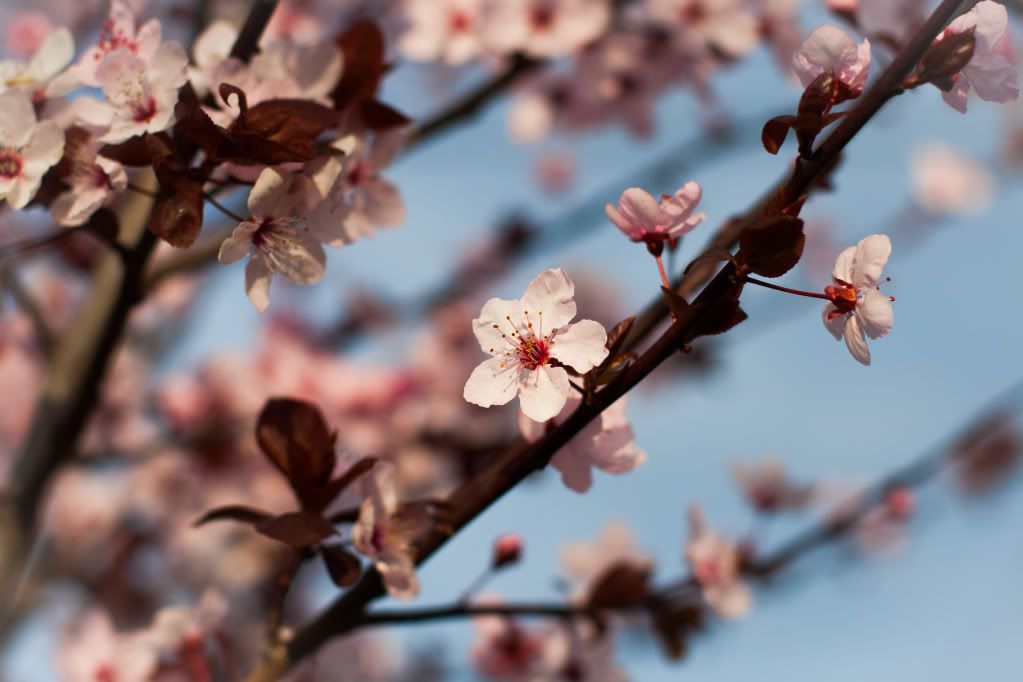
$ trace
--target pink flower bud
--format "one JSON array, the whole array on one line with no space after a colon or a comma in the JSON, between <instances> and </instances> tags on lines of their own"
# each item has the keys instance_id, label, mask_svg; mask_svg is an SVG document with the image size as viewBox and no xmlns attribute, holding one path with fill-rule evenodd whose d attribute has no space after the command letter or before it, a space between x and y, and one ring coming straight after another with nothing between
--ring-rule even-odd
<instances>
[{"instance_id":1,"label":"pink flower bud","mask_svg":"<svg viewBox=\"0 0 1023 682\"><path fill-rule=\"evenodd\" d=\"M908 519L913 513L915 506L915 495L911 490L905 487L896 487L890 491L885 495L884 504L889 515L894 518L902 520Z\"/></svg>"},{"instance_id":2,"label":"pink flower bud","mask_svg":"<svg viewBox=\"0 0 1023 682\"><path fill-rule=\"evenodd\" d=\"M523 548L523 542L520 535L513 533L509 533L501 536L497 539L494 545L493 560L493 569L500 569L516 563L521 559Z\"/></svg>"}]
</instances>

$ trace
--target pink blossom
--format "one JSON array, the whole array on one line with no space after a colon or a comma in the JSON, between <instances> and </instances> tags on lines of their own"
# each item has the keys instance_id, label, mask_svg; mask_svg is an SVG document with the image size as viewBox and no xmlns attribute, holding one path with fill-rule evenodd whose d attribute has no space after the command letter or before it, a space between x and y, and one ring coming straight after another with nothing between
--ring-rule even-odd
<instances>
[{"instance_id":1,"label":"pink blossom","mask_svg":"<svg viewBox=\"0 0 1023 682\"><path fill-rule=\"evenodd\" d=\"M642 188L630 188L624 191L619 199L617 207L607 204L605 210L608 217L624 234L634 241L644 241L651 237L664 237L671 240L677 239L691 231L705 219L704 213L694 213L702 195L702 189L698 183L689 181L672 195L663 195L659 202Z\"/></svg>"},{"instance_id":2,"label":"pink blossom","mask_svg":"<svg viewBox=\"0 0 1023 682\"><path fill-rule=\"evenodd\" d=\"M103 611L94 610L86 613L79 622L76 628L67 634L57 656L57 663L65 680L69 682L105 682L112 680L119 682L147 682L157 669L157 652L137 638L116 633L108 616Z\"/></svg>"},{"instance_id":3,"label":"pink blossom","mask_svg":"<svg viewBox=\"0 0 1023 682\"><path fill-rule=\"evenodd\" d=\"M740 569L740 555L735 545L718 535L707 525L701 508L695 504L689 511L690 534L685 547L685 557L707 603L720 618L729 619L740 618L750 610L752 599L749 589L741 580Z\"/></svg>"},{"instance_id":4,"label":"pink blossom","mask_svg":"<svg viewBox=\"0 0 1023 682\"><path fill-rule=\"evenodd\" d=\"M611 521L604 526L595 541L581 540L564 544L560 553L560 564L563 571L572 583L577 586L579 594L584 594L591 582L615 564L626 563L647 569L653 565L653 558L636 546L635 535L631 528L623 521Z\"/></svg>"},{"instance_id":5,"label":"pink blossom","mask_svg":"<svg viewBox=\"0 0 1023 682\"><path fill-rule=\"evenodd\" d=\"M625 414L627 397L623 396L604 411L555 454L550 463L561 473L562 480L567 487L579 493L586 492L592 485L592 467L615 475L631 471L645 461L646 453L635 445L632 427ZM520 412L518 419L519 430L527 441L533 442L542 438L547 429L545 424L534 421ZM562 422L575 411L581 402L579 398L572 396L567 400L563 409L552 421L556 424Z\"/></svg>"},{"instance_id":6,"label":"pink blossom","mask_svg":"<svg viewBox=\"0 0 1023 682\"><path fill-rule=\"evenodd\" d=\"M547 632L526 627L513 619L495 615L474 617L473 622L477 635L471 647L470 655L473 665L482 676L497 680L526 682L535 676L542 662ZM480 599L480 605L496 605L496 599Z\"/></svg>"},{"instance_id":7,"label":"pink blossom","mask_svg":"<svg viewBox=\"0 0 1023 682\"><path fill-rule=\"evenodd\" d=\"M204 592L195 606L177 606L161 608L155 615L151 627L141 634L142 638L157 651L169 655L180 654L185 647L193 647L216 634L221 627L227 612L227 603L220 593L212 589Z\"/></svg>"},{"instance_id":8,"label":"pink blossom","mask_svg":"<svg viewBox=\"0 0 1023 682\"><path fill-rule=\"evenodd\" d=\"M126 188L128 180L122 164L97 154L101 145L93 138L73 139L69 133L65 157L70 167L70 171L64 182L69 188L55 198L50 208L54 220L58 225L70 226L83 225L93 213Z\"/></svg>"},{"instance_id":9,"label":"pink blossom","mask_svg":"<svg viewBox=\"0 0 1023 682\"><path fill-rule=\"evenodd\" d=\"M135 11L131 6L121 0L112 0L109 16L102 26L97 45L86 50L73 69L75 77L84 85L101 88L102 83L97 73L97 69L106 56L119 50L126 50L146 64L153 58L162 42L162 33L160 22L156 19L150 20L136 30Z\"/></svg>"},{"instance_id":10,"label":"pink blossom","mask_svg":"<svg viewBox=\"0 0 1023 682\"><path fill-rule=\"evenodd\" d=\"M39 44L29 61L8 60L0 61L0 93L10 89L22 90L36 100L63 95L73 89L74 82L63 74L74 56L74 40L70 31L64 27L49 33Z\"/></svg>"},{"instance_id":11,"label":"pink blossom","mask_svg":"<svg viewBox=\"0 0 1023 682\"><path fill-rule=\"evenodd\" d=\"M46 171L61 159L65 145L64 133L56 123L46 120L38 122L30 96L19 90L9 90L0 95L0 198L4 198L12 209L23 209L35 195Z\"/></svg>"},{"instance_id":12,"label":"pink blossom","mask_svg":"<svg viewBox=\"0 0 1023 682\"><path fill-rule=\"evenodd\" d=\"M179 44L171 42L160 45L147 62L127 48L119 48L104 57L95 70L95 76L112 108L110 130L99 138L101 142L118 143L137 135L160 132L172 126L178 90L187 80L187 57Z\"/></svg>"},{"instance_id":13,"label":"pink blossom","mask_svg":"<svg viewBox=\"0 0 1023 682\"><path fill-rule=\"evenodd\" d=\"M5 41L8 51L18 56L26 56L31 55L37 51L45 39L52 31L54 27L48 16L44 13L30 10L17 13L8 22Z\"/></svg>"},{"instance_id":14,"label":"pink blossom","mask_svg":"<svg viewBox=\"0 0 1023 682\"><path fill-rule=\"evenodd\" d=\"M302 193L296 190L291 178L275 168L266 168L260 175L249 196L248 205L252 219L239 224L221 246L219 254L220 263L234 263L252 252L246 267L246 289L253 306L261 313L269 306L269 289L273 275L278 272L297 284L308 285L318 281L324 276L326 255L321 245L304 226L301 215Z\"/></svg>"},{"instance_id":15,"label":"pink blossom","mask_svg":"<svg viewBox=\"0 0 1023 682\"><path fill-rule=\"evenodd\" d=\"M759 23L744 0L645 0L644 7L651 18L678 29L680 40L690 41L694 38L704 45L721 51L734 58L746 55L756 47L760 40Z\"/></svg>"},{"instance_id":16,"label":"pink blossom","mask_svg":"<svg viewBox=\"0 0 1023 682\"><path fill-rule=\"evenodd\" d=\"M948 36L973 31L976 41L975 49L971 60L955 78L952 90L943 93L943 99L958 112L965 113L967 106L967 96L972 88L982 100L1000 103L1015 101L1019 96L1018 77L1013 52L1013 46L1008 24L1008 15L1005 6L991 0L983 0L968 12L959 17L950 24L937 42Z\"/></svg>"},{"instance_id":17,"label":"pink blossom","mask_svg":"<svg viewBox=\"0 0 1023 682\"><path fill-rule=\"evenodd\" d=\"M606 331L599 323L589 320L569 324L576 313L573 284L562 269L548 269L535 278L520 300L490 299L483 307L480 317L473 320L473 330L483 351L493 356L479 365L466 382L463 395L468 402L485 407L505 404L518 395L522 412L533 421L542 422L555 417L565 406L571 389L567 369L553 364L555 360L584 374L607 358Z\"/></svg>"},{"instance_id":18,"label":"pink blossom","mask_svg":"<svg viewBox=\"0 0 1023 682\"><path fill-rule=\"evenodd\" d=\"M831 73L836 79L835 91L832 96L832 103L837 103L858 97L863 91L869 72L871 57L871 50L869 41L865 39L859 46L842 30L832 25L826 24L814 29L793 58L793 67L797 76L804 87L808 86L822 74Z\"/></svg>"},{"instance_id":19,"label":"pink blossom","mask_svg":"<svg viewBox=\"0 0 1023 682\"><path fill-rule=\"evenodd\" d=\"M438 2L427 3L414 1L404 3L404 13L409 25L397 44L402 54L411 59L421 61L441 60L450 65L459 65L477 57L483 49L480 33L483 6L481 0L442 0Z\"/></svg>"},{"instance_id":20,"label":"pink blossom","mask_svg":"<svg viewBox=\"0 0 1023 682\"><path fill-rule=\"evenodd\" d=\"M333 146L345 154L340 159L336 154L326 158L322 165L311 172L313 183L320 191L318 203L310 212L308 222L313 233L324 242L332 246L342 246L375 235L377 229L394 227L404 222L406 210L404 202L397 187L381 175L381 171L395 158L404 141L404 131L398 130L377 135L369 145L365 139L348 136L335 142Z\"/></svg>"},{"instance_id":21,"label":"pink blossom","mask_svg":"<svg viewBox=\"0 0 1023 682\"><path fill-rule=\"evenodd\" d=\"M839 254L832 275L834 284L824 290L831 300L825 304L822 314L825 327L838 341L844 337L850 353L856 360L865 365L869 365L871 358L865 338L878 339L889 333L893 324L893 311L889 297L881 293L878 286L881 282L883 269L891 253L892 248L890 240L886 235L871 235L860 241L856 247L850 247Z\"/></svg>"},{"instance_id":22,"label":"pink blossom","mask_svg":"<svg viewBox=\"0 0 1023 682\"><path fill-rule=\"evenodd\" d=\"M532 57L549 58L564 56L599 36L605 29L610 19L610 10L606 0L503 0L493 4L487 15L483 33L486 44L490 49L502 53L522 52Z\"/></svg>"},{"instance_id":23,"label":"pink blossom","mask_svg":"<svg viewBox=\"0 0 1023 682\"><path fill-rule=\"evenodd\" d=\"M990 204L994 191L995 180L991 172L979 162L964 156L954 148L943 144L932 144L916 153L912 165L912 177L916 202L923 209L932 215L959 214L972 214L982 211Z\"/></svg>"},{"instance_id":24,"label":"pink blossom","mask_svg":"<svg viewBox=\"0 0 1023 682\"><path fill-rule=\"evenodd\" d=\"M779 511L804 508L810 501L810 488L794 484L787 478L781 461L774 458L768 458L752 465L738 463L732 464L732 473L744 496L750 505L759 512L772 513Z\"/></svg>"},{"instance_id":25,"label":"pink blossom","mask_svg":"<svg viewBox=\"0 0 1023 682\"><path fill-rule=\"evenodd\" d=\"M399 515L400 504L393 465L387 462L379 462L364 483L365 496L361 505L358 521L352 530L354 544L357 551L370 558L382 576L388 592L391 596L401 599L412 599L418 594L420 587L415 571L415 557L408 531Z\"/></svg>"}]
</instances>

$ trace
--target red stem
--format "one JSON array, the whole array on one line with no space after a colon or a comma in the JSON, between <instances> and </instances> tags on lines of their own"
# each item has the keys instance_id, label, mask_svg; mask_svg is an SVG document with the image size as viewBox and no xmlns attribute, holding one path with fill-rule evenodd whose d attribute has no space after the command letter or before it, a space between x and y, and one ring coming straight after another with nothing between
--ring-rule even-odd
<instances>
[{"instance_id":1,"label":"red stem","mask_svg":"<svg viewBox=\"0 0 1023 682\"><path fill-rule=\"evenodd\" d=\"M761 280L746 276L743 280L749 283L782 292L805 297L831 301L830 297L822 293L804 291L785 287Z\"/></svg>"}]
</instances>

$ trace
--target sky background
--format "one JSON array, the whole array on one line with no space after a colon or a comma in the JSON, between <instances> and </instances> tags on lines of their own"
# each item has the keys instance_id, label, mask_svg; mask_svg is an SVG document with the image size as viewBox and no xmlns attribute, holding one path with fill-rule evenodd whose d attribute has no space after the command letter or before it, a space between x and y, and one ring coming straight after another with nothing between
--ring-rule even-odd
<instances>
[{"instance_id":1,"label":"sky background","mask_svg":"<svg viewBox=\"0 0 1023 682\"><path fill-rule=\"evenodd\" d=\"M1023 196L1011 174L1002 177L991 208L976 216L945 220L914 243L894 237L890 292L897 297L893 333L872 345L873 367L861 367L822 328L818 303L748 287L742 301L751 321L731 331L719 349L722 362L710 378L663 381L635 393L629 408L647 463L621 478L598 474L592 491L578 496L550 475L514 490L423 567L421 605L450 601L483 565L495 535L514 529L526 539L526 560L491 584L507 600L555 598L559 548L565 541L594 537L609 520L622 519L634 528L640 545L658 558L658 575L666 580L683 572L684 508L701 502L712 524L731 534L744 533L752 520L728 473L728 462L779 455L798 479L867 483L917 456L966 425L984 403L1023 378L1019 271ZM653 643L620 645L619 660L636 681L777 679L796 682L1019 680L1023 663L1023 593L1017 583L1023 564L1023 492L1015 484L990 497L966 503L942 480L924 489L910 535L897 554L864 559L838 547L802 559L774 587L757 589L754 610L741 622L714 624L681 665L666 662ZM327 278L313 289L291 290L274 283L274 307L294 301L329 320L353 285L409 297L441 281L466 244L485 236L497 217L519 206L544 219L588 201L596 226L566 248L529 257L480 298L516 298L535 274L550 266L601 274L611 285L625 315L640 309L658 289L656 270L644 248L630 246L602 215L602 205L634 182L635 172L679 143L702 136L701 115L689 92L676 92L658 103L656 136L642 142L617 129L521 147L505 134L506 102L401 159L389 174L401 188L410 216L403 226L341 251L331 251ZM948 108L932 87L897 98L855 139L837 176L837 193L814 195L803 215L833 222L839 247L887 230L911 201L910 158L929 142L942 141L977 159L997 159L1003 142L1005 112L972 100L966 117ZM783 173L793 146L774 158L760 148L758 126L745 128L730 152L667 177L651 193L670 192L690 178L702 183L707 220L684 247L683 263L729 214L743 210ZM239 267L218 267L196 312L198 321L170 366L193 366L214 351L254 346L262 320L246 300ZM763 51L714 80L721 98L736 119L794 109L798 95ZM471 623L404 627L399 635L413 648L444 641L455 680L475 680L464 653L473 635ZM572 150L579 173L574 190L556 200L542 195L532 179L533 164L543 151ZM399 68L389 80L385 99L414 114L430 111L440 101L424 69ZM41 644L25 640L9 666L13 681L40 678ZM408 334L393 334L361 353L383 359L408 352ZM782 541L799 526L788 522L771 527L767 545ZM803 287L804 275L793 272L780 282ZM804 25L809 29L824 17L808 11Z\"/></svg>"}]
</instances>

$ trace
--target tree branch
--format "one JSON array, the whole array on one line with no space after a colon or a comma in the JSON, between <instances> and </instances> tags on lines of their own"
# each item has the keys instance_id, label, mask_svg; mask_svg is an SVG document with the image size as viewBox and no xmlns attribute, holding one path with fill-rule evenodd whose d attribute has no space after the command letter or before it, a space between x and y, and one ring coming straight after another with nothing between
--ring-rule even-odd
<instances>
[{"instance_id":1,"label":"tree branch","mask_svg":"<svg viewBox=\"0 0 1023 682\"><path fill-rule=\"evenodd\" d=\"M734 268L730 263L722 269L704 289L689 308L682 312L662 336L611 384L597 394L539 441L504 452L475 479L456 490L448 501L451 533L429 532L415 542L417 563L424 561L442 546L448 539L534 471L543 468L555 453L607 407L635 386L690 339L704 311L735 293ZM809 160L798 161L790 178L779 185L781 197L791 203L806 193L814 181L833 164L841 151L884 104L900 91L900 83L911 72L922 55L957 12L961 0L944 0L920 30ZM311 654L332 637L347 632L358 625L367 604L385 593L377 571L370 571L353 587L304 628L298 631L288 647L288 667ZM730 244L746 226L762 214L779 190L774 189L746 213L724 236ZM255 671L252 679L262 679L267 671ZM667 317L665 305L657 318ZM691 274L688 280L692 284L698 278ZM684 291L687 285L684 279L680 288Z\"/></svg>"}]
</instances>

